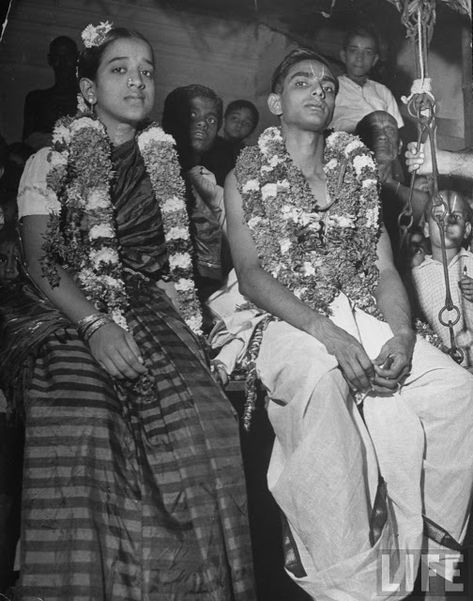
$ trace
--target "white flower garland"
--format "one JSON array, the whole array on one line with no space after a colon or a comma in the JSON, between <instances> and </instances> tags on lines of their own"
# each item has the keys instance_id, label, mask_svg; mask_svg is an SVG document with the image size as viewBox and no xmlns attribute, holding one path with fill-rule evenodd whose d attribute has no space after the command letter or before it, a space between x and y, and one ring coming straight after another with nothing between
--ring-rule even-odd
<instances>
[{"instance_id":1,"label":"white flower garland","mask_svg":"<svg viewBox=\"0 0 473 601\"><path fill-rule=\"evenodd\" d=\"M82 290L87 298L97 306L104 306L117 324L127 330L125 315L128 304L117 240L113 206L110 195L110 187L113 170L110 143L103 124L98 120L85 115L77 118L61 120L56 126L53 135L53 148L49 155L51 169L48 175L48 184L56 193L66 217L66 239L61 231L57 214L51 217L49 235L45 245L46 255L43 267L50 280L54 280L54 264L58 255L76 274ZM193 279L192 246L189 230L189 222L184 197L184 185L181 178L173 139L154 123L140 134L137 140L156 199L164 199L160 206L170 267L169 280L175 282L180 312L188 326L198 335L202 334L202 315Z\"/></svg>"},{"instance_id":2,"label":"white flower garland","mask_svg":"<svg viewBox=\"0 0 473 601\"><path fill-rule=\"evenodd\" d=\"M320 210L305 179L288 154L280 129L272 126L261 134L257 147L249 147L243 151L236 168L237 181L242 195L245 215L264 268L312 308L326 314L330 313L329 304L342 289L359 307L376 312L373 291L379 275L375 266L377 241L379 234L379 205L376 166L370 152L358 138L344 132L336 132L327 138L324 159L324 168L331 204L327 210Z\"/></svg>"}]
</instances>

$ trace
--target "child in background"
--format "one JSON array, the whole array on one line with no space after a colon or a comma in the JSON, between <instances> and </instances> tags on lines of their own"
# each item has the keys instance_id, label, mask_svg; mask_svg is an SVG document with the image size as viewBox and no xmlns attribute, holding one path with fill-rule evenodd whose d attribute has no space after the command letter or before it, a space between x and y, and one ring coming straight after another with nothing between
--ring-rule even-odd
<instances>
[{"instance_id":1,"label":"child in background","mask_svg":"<svg viewBox=\"0 0 473 601\"><path fill-rule=\"evenodd\" d=\"M471 234L472 224L471 210L465 198L457 192L450 190L444 190L439 193L445 204L434 204L431 199L426 206L424 233L430 240L432 255L426 255L424 260L412 268L412 278L419 307L425 319L447 347L451 348L449 328L442 324L439 319L439 313L445 305L446 292L442 253L442 236L444 240L451 296L453 303L460 310L460 318L454 326L455 342L463 351L465 356L462 365L473 368L473 254L467 248ZM457 312L444 310L441 319L446 322L455 320ZM443 219L443 237L438 224Z\"/></svg>"}]
</instances>

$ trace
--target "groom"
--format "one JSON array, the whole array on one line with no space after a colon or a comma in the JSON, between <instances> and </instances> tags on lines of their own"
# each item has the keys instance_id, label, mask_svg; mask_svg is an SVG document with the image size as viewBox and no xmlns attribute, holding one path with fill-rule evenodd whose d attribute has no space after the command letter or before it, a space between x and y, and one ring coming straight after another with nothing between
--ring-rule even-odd
<instances>
[{"instance_id":1,"label":"groom","mask_svg":"<svg viewBox=\"0 0 473 601\"><path fill-rule=\"evenodd\" d=\"M405 598L422 556L437 575L429 588L447 587L460 557L458 549L466 531L473 479L473 377L425 341L415 336L406 292L393 265L391 247L384 227L379 223L375 164L358 138L339 132L325 140L324 132L332 118L338 83L325 60L310 50L299 49L291 52L275 70L267 106L280 119L280 130L272 127L261 135L258 146L246 148L225 184L225 204L229 239L241 293L258 308L277 318L266 327L256 363L257 373L270 397L268 413L277 437L268 474L269 486L285 517L290 557L285 565L289 573L316 600L341 599ZM373 511L383 499L383 478L387 487L383 527L375 533ZM363 420L356 404L363 403Z\"/></svg>"}]
</instances>

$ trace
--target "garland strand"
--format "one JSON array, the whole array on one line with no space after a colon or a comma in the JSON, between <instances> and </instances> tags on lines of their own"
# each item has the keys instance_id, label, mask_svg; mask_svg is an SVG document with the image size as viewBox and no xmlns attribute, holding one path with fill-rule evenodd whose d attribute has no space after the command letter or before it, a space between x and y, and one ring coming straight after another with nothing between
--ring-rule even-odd
<instances>
[{"instance_id":1,"label":"garland strand","mask_svg":"<svg viewBox=\"0 0 473 601\"><path fill-rule=\"evenodd\" d=\"M53 145L48 158L51 167L47 177L48 186L55 192L60 203L61 211L51 213L44 245L43 272L53 286L58 284L56 264L58 260L77 275L78 284L87 298L101 311L107 312L119 326L127 329L125 315L129 302L123 278L123 268L119 254L113 203L110 196L113 167L111 156L111 144L103 125L98 119L79 114L77 118L66 118L58 121L53 134ZM137 140L152 186L156 201L160 204L170 269L168 280L175 283L180 312L187 324L197 335L201 335L202 315L193 279L192 245L189 230L189 224L184 197L184 185L181 178L173 138L153 123L139 135Z\"/></svg>"}]
</instances>

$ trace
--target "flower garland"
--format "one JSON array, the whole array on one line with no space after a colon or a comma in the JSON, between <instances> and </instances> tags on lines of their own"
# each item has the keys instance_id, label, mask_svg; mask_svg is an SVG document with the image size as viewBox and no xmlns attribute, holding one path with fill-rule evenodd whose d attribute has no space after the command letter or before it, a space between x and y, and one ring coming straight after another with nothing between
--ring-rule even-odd
<instances>
[{"instance_id":1,"label":"flower garland","mask_svg":"<svg viewBox=\"0 0 473 601\"><path fill-rule=\"evenodd\" d=\"M100 310L108 312L116 323L126 329L125 313L129 302L124 282L110 189L113 173L111 146L104 127L98 119L80 114L77 118L66 118L58 121L53 134L53 145L48 157L51 167L47 177L48 186L57 194L61 207L61 213L51 213L48 230L44 245L43 271L53 286L59 282L55 265L59 258L66 269L71 269L77 276L77 280L86 297ZM189 230L189 222L184 199L184 185L181 178L173 138L153 123L138 135L137 140L156 199L160 204L170 269L168 280L175 282L180 312L188 326L198 335L202 334L202 315L193 279L192 247Z\"/></svg>"},{"instance_id":2,"label":"flower garland","mask_svg":"<svg viewBox=\"0 0 473 601\"><path fill-rule=\"evenodd\" d=\"M324 211L319 208L307 182L288 154L280 129L273 126L264 131L256 146L244 150L236 167L238 186L243 199L244 212L263 267L311 308L326 315L330 315L330 304L340 291L344 292L355 305L368 312L379 315L375 302L374 294L379 272L375 266L380 217L378 191L377 168L370 152L358 138L345 132L336 132L327 138L324 157L324 167L330 204Z\"/></svg>"}]
</instances>

